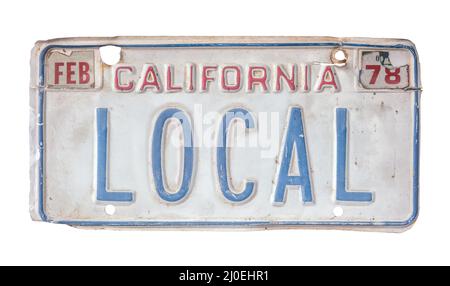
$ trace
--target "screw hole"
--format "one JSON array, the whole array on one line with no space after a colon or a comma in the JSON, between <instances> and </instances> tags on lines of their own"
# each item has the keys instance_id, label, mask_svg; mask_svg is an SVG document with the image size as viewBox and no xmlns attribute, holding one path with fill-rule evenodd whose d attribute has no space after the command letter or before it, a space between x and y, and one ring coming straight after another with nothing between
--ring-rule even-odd
<instances>
[{"instance_id":1,"label":"screw hole","mask_svg":"<svg viewBox=\"0 0 450 286\"><path fill-rule=\"evenodd\" d=\"M342 208L343 207L336 207L333 209L333 213L335 217L340 217L342 216L344 212Z\"/></svg>"},{"instance_id":2,"label":"screw hole","mask_svg":"<svg viewBox=\"0 0 450 286\"><path fill-rule=\"evenodd\" d=\"M105 212L106 214L111 216L115 214L116 210L115 206L111 205L107 205L105 208Z\"/></svg>"},{"instance_id":3,"label":"screw hole","mask_svg":"<svg viewBox=\"0 0 450 286\"><path fill-rule=\"evenodd\" d=\"M114 65L118 63L120 61L121 57L121 48L116 46L108 45L109 46L104 46L99 48L101 58L102 62L108 65Z\"/></svg>"},{"instance_id":4,"label":"screw hole","mask_svg":"<svg viewBox=\"0 0 450 286\"><path fill-rule=\"evenodd\" d=\"M345 50L341 49L337 49L333 50L331 55L331 59L334 64L340 65L344 65L347 63L348 59L348 55Z\"/></svg>"}]
</instances>

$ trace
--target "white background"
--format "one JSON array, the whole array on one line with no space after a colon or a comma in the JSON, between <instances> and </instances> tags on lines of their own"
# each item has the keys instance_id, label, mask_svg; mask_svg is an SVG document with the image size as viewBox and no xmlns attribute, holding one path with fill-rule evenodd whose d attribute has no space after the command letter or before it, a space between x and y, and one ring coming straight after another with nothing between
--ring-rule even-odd
<instances>
[{"instance_id":1,"label":"white background","mask_svg":"<svg viewBox=\"0 0 450 286\"><path fill-rule=\"evenodd\" d=\"M446 1L324 1L262 1L227 0L223 1L149 1L81 1L42 1L2 1L0 9L0 25L1 29L0 56L0 126L0 178L1 185L0 208L0 264L135 264L162 265L180 264L244 265L263 264L271 265L348 264L450 264L450 198L448 161L450 157L450 96L448 92L450 38L447 33L450 22ZM28 114L29 56L35 41L58 37L79 36L112 36L117 35L218 35L353 36L407 38L416 43L422 67L422 83L424 90L422 99L421 154L421 209L418 223L410 230L401 234L372 233L324 230L224 231L109 231L79 230L62 225L31 222L28 213L29 172Z\"/></svg>"}]
</instances>

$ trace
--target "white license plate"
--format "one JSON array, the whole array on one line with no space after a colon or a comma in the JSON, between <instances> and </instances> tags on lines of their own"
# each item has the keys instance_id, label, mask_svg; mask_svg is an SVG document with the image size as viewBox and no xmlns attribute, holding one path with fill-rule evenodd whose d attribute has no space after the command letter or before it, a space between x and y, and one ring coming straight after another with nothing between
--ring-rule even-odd
<instances>
[{"instance_id":1,"label":"white license plate","mask_svg":"<svg viewBox=\"0 0 450 286\"><path fill-rule=\"evenodd\" d=\"M60 39L37 43L32 53L31 106L31 149L32 155L31 214L33 219L76 226L111 227L299 227L304 226L370 229L405 229L414 222L418 214L419 148L419 110L420 92L419 63L414 45L407 40L351 38L223 38L130 38ZM118 49L118 63L106 64L107 53Z\"/></svg>"}]
</instances>

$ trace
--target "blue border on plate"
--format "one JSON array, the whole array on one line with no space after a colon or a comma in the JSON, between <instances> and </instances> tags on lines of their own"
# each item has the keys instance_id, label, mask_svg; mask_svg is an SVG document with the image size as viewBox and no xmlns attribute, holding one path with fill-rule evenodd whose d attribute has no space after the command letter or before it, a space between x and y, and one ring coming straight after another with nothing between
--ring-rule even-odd
<instances>
[{"instance_id":1,"label":"blue border on plate","mask_svg":"<svg viewBox=\"0 0 450 286\"><path fill-rule=\"evenodd\" d=\"M39 178L38 197L38 204L39 214L42 221L79 226L105 226L142 227L146 226L153 227L244 227L261 226L265 227L276 226L329 226L392 227L405 227L413 224L418 217L419 207L419 169L420 133L420 98L419 75L419 66L417 53L414 46L401 44L391 45L379 45L355 43L330 42L312 43L300 43L206 43L184 44L153 44L113 45L125 48L191 48L214 47L353 47L389 49L406 49L410 51L414 59L414 83L415 95L414 118L413 155L413 212L409 219L402 221L385 221L381 222L365 221L258 221L55 221L49 220L45 212L44 201L44 119L45 75L45 60L47 52L51 49L56 48L96 48L108 45L50 45L44 48L40 54L39 59L39 84L38 107L38 130L39 152L38 174Z\"/></svg>"}]
</instances>

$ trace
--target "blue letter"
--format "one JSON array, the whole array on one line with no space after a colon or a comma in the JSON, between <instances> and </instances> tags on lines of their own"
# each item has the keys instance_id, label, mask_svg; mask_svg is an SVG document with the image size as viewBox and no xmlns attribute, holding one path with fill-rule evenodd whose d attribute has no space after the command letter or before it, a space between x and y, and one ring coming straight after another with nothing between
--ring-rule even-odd
<instances>
[{"instance_id":1,"label":"blue letter","mask_svg":"<svg viewBox=\"0 0 450 286\"><path fill-rule=\"evenodd\" d=\"M244 190L240 193L236 193L231 190L229 185L227 173L228 173L227 162L227 134L230 124L234 118L238 118L244 120L247 129L254 128L254 121L252 117L248 111L244 109L240 108L236 108L229 111L225 114L222 120L220 127L217 151L217 166L219 181L222 193L229 200L233 202L241 202L245 200L251 196L253 192L255 186L255 182L251 181L246 182Z\"/></svg>"},{"instance_id":2,"label":"blue letter","mask_svg":"<svg viewBox=\"0 0 450 286\"><path fill-rule=\"evenodd\" d=\"M129 192L107 192L107 165L108 143L108 108L96 108L97 132L97 200L102 201L129 202L133 200L133 194Z\"/></svg>"},{"instance_id":3,"label":"blue letter","mask_svg":"<svg viewBox=\"0 0 450 286\"><path fill-rule=\"evenodd\" d=\"M291 185L300 186L299 190L301 190L303 202L312 202L313 200L310 181L308 163L302 118L302 110L298 107L292 107L290 113L290 117L286 134L285 139L284 149L279 171L277 185L274 193L272 197L274 204L283 204L285 201L285 192L286 186ZM294 143L297 151L297 162L298 164L299 176L289 176L289 169L292 158Z\"/></svg>"},{"instance_id":4,"label":"blue letter","mask_svg":"<svg viewBox=\"0 0 450 286\"><path fill-rule=\"evenodd\" d=\"M170 108L163 111L159 116L156 122L152 143L152 163L153 175L157 192L162 199L169 202L176 202L181 200L186 196L190 189L193 170L193 159L194 155L193 150L193 146L192 129L187 115L181 110L174 108ZM183 179L179 190L175 193L170 193L165 190L162 168L161 157L162 147L161 145L163 137L165 124L167 120L175 117L180 123L183 129L184 141Z\"/></svg>"},{"instance_id":5,"label":"blue letter","mask_svg":"<svg viewBox=\"0 0 450 286\"><path fill-rule=\"evenodd\" d=\"M347 108L336 108L336 126L337 154L336 177L336 200L339 201L364 202L372 202L372 193L366 192L346 192L346 170L347 136Z\"/></svg>"}]
</instances>

